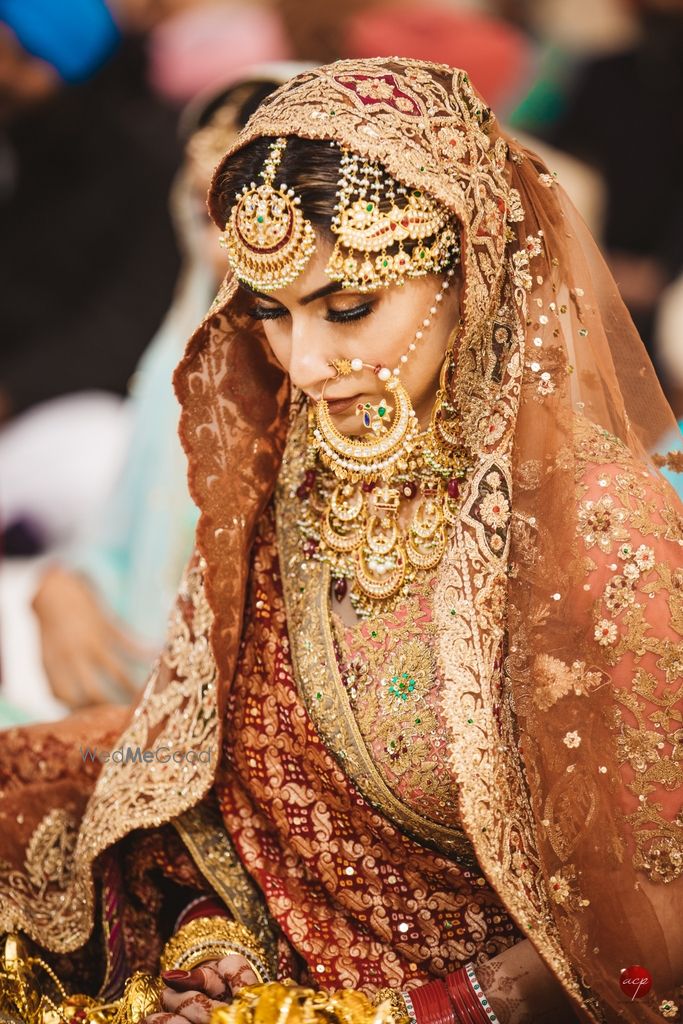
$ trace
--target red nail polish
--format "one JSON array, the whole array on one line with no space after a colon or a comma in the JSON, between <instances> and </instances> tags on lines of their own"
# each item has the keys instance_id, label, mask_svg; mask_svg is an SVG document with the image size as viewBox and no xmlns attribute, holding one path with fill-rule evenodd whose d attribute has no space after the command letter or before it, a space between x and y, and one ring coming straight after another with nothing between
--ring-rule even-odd
<instances>
[{"instance_id":1,"label":"red nail polish","mask_svg":"<svg viewBox=\"0 0 683 1024\"><path fill-rule=\"evenodd\" d=\"M161 976L164 980L174 981L188 978L191 972L184 970L171 970L162 973Z\"/></svg>"}]
</instances>

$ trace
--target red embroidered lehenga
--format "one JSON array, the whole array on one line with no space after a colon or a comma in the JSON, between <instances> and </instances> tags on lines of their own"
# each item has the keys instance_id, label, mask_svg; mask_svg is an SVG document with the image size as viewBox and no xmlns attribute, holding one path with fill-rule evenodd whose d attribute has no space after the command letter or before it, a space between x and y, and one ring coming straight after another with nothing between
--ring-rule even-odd
<instances>
[{"instance_id":1,"label":"red embroidered lehenga","mask_svg":"<svg viewBox=\"0 0 683 1024\"><path fill-rule=\"evenodd\" d=\"M672 419L640 342L592 241L546 167L503 135L462 72L415 61L342 62L298 76L262 104L234 148L257 137L292 134L338 141L445 204L461 222L463 319L442 373L442 429L457 433L477 456L450 546L434 575L390 612L349 627L334 615L326 565L301 553L296 493L304 468L306 410L272 361L229 276L175 375L193 496L201 511L196 552L182 585L166 646L138 705L124 723L117 710L77 715L62 726L9 731L1 739L0 931L21 928L49 953L62 976L112 995L137 966L155 970L166 929L165 902L177 891L215 892L263 941L279 974L326 987L410 987L472 961L482 963L527 938L560 982L582 1021L656 1021L683 981L678 955L683 884L682 750L683 594L681 505L654 465L657 440L669 434ZM84 765L77 745L210 750L209 760L123 765ZM655 976L650 996L630 1003L619 988L620 969L636 962ZM213 217L225 223L218 169L212 195ZM391 692L386 682L406 671L410 692ZM680 451L659 458L681 469Z\"/></svg>"}]
</instances>

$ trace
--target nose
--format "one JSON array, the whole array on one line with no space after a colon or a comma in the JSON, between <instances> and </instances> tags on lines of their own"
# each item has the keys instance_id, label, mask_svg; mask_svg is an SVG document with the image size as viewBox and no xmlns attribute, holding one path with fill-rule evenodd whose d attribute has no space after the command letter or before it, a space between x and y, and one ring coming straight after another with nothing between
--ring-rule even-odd
<instances>
[{"instance_id":1,"label":"nose","mask_svg":"<svg viewBox=\"0 0 683 1024\"><path fill-rule=\"evenodd\" d=\"M311 330L310 324L293 316L292 321L289 365L286 369L293 384L314 397L319 398L325 380L336 376L330 361L332 357Z\"/></svg>"}]
</instances>

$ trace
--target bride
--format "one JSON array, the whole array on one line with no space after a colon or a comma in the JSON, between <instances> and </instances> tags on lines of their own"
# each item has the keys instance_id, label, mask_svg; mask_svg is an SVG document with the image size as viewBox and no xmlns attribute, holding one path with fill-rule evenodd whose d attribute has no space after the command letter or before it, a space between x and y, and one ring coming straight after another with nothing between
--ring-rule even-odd
<instances>
[{"instance_id":1,"label":"bride","mask_svg":"<svg viewBox=\"0 0 683 1024\"><path fill-rule=\"evenodd\" d=\"M377 1000L389 992L396 1021L423 1024L482 1020L615 1022L678 1019L683 980L682 654L683 596L681 504L658 470L683 468L681 451L656 451L674 422L647 357L595 245L554 177L539 159L504 134L463 73L444 66L395 58L341 62L296 76L263 102L215 172L209 208L221 228L230 269L218 297L188 346L175 378L191 493L201 512L196 542L161 655L138 706L124 723L113 708L75 715L64 724L13 730L3 735L0 859L0 930L24 932L71 987L113 999L132 970L163 971L162 1012L147 1020L201 1023L244 984L286 977L314 988L358 990Z\"/></svg>"}]
</instances>

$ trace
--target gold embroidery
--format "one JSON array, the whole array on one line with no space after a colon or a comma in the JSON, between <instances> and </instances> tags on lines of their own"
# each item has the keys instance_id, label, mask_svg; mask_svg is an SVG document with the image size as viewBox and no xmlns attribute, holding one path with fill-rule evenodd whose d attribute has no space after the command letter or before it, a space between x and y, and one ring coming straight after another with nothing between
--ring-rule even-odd
<instances>
[{"instance_id":1,"label":"gold embroidery","mask_svg":"<svg viewBox=\"0 0 683 1024\"><path fill-rule=\"evenodd\" d=\"M169 632L168 644L147 685L143 700L116 746L146 749L156 745L175 750L215 748L213 759L155 761L120 765L111 760L104 764L75 839L76 824L63 811L49 813L34 832L28 845L24 872L0 868L4 900L0 913L0 931L19 928L46 948L66 953L83 945L89 933L93 916L94 890L91 866L97 855L133 829L155 827L169 819L169 809L177 815L200 800L211 786L216 755L217 716L215 702L215 670L208 635L212 617L203 591L201 561L187 570ZM171 680L159 690L158 685L171 672Z\"/></svg>"},{"instance_id":2,"label":"gold embroidery","mask_svg":"<svg viewBox=\"0 0 683 1024\"><path fill-rule=\"evenodd\" d=\"M683 873L683 820L666 818L656 795L675 791L683 785L682 711L683 677L683 570L670 568L677 561L665 550L666 541L683 542L683 523L668 501L664 484L658 484L646 470L634 467L630 454L617 439L601 431L583 437L580 486L584 493L596 485L604 492L598 500L583 501L576 529L587 547L598 546L615 560L587 563L587 585L599 593L594 608L596 642L604 659L613 668L615 705L609 721L614 732L618 764L629 766L630 774L624 776L624 788L635 797L635 811L624 814L637 844L632 863L636 869L645 871L650 881L671 882ZM657 505L653 505L648 489L657 494ZM595 464L590 473L586 467L589 462Z\"/></svg>"}]
</instances>

